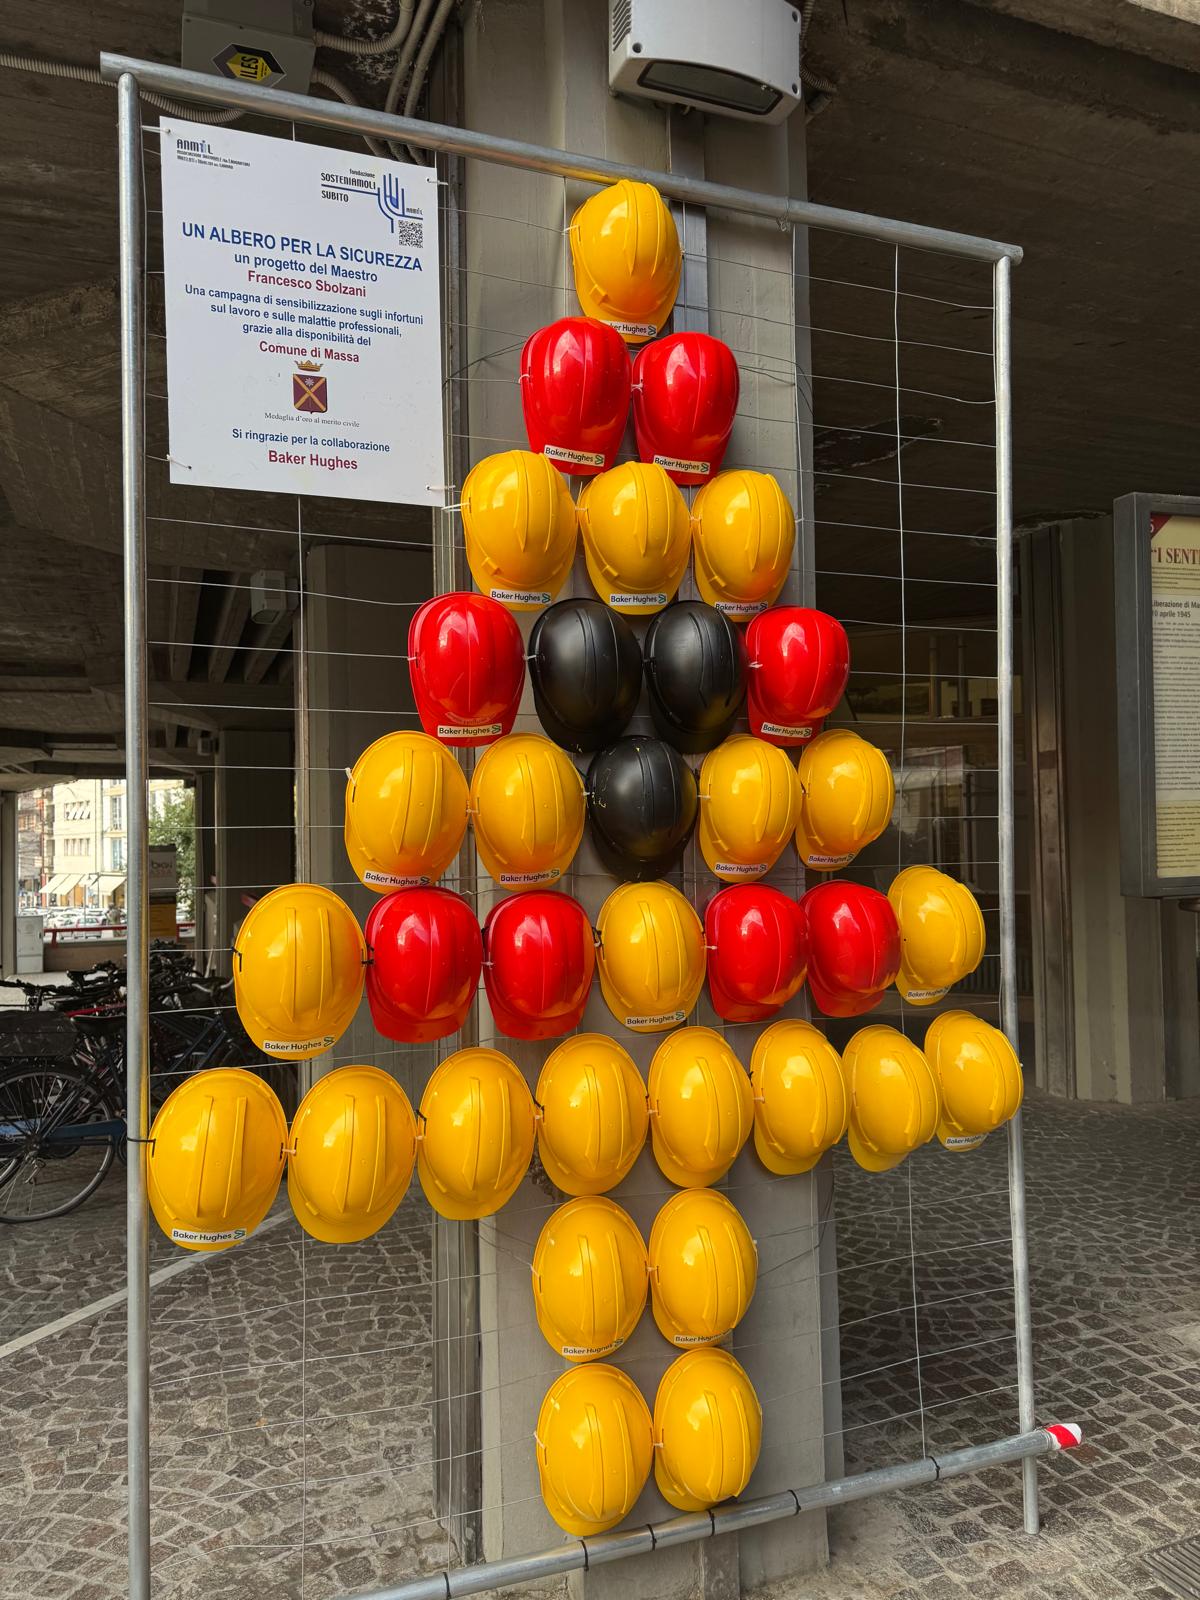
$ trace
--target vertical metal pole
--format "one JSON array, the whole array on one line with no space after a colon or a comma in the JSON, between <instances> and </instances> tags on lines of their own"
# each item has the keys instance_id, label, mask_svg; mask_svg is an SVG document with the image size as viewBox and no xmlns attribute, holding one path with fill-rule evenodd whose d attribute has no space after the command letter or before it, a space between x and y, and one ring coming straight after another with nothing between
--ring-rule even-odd
<instances>
[{"instance_id":1,"label":"vertical metal pole","mask_svg":"<svg viewBox=\"0 0 1200 1600\"><path fill-rule=\"evenodd\" d=\"M135 77L125 73L118 82L120 310L122 412L123 552L127 825L127 1117L130 1139L127 1174L127 1369L128 1593L131 1600L150 1600L148 1252L147 1152L148 1120L148 780L146 566L144 489L143 256L143 208L139 88Z\"/></svg>"},{"instance_id":2,"label":"vertical metal pole","mask_svg":"<svg viewBox=\"0 0 1200 1600\"><path fill-rule=\"evenodd\" d=\"M1016 974L1013 677L1013 575L1011 377L1011 261L1002 257L994 265L994 328L998 622L999 848L1001 1027L1019 1051ZM1013 1262L1019 1422L1022 1433L1034 1429L1035 1403L1030 1291L1027 1242L1022 1121L1019 1113L1007 1127L1009 1188ZM1039 1532L1037 1461L1029 1456L1022 1461L1025 1532Z\"/></svg>"}]
</instances>

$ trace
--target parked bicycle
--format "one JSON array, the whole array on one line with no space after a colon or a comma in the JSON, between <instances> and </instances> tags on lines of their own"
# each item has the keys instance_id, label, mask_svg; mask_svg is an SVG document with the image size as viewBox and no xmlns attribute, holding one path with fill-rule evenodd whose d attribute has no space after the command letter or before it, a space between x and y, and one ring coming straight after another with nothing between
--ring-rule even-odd
<instances>
[{"instance_id":1,"label":"parked bicycle","mask_svg":"<svg viewBox=\"0 0 1200 1600\"><path fill-rule=\"evenodd\" d=\"M0 990L20 992L26 1005L0 1012L0 1224L40 1221L67 1215L94 1194L118 1158L124 1158L128 1130L125 1101L126 1017L123 971L107 961L88 971L67 972L63 983L36 986L15 978L0 980ZM188 954L170 947L152 949L149 966L149 1087L151 1116L178 1082L195 1073L222 1066L273 1067L244 1034L233 1003L231 981L201 977Z\"/></svg>"}]
</instances>

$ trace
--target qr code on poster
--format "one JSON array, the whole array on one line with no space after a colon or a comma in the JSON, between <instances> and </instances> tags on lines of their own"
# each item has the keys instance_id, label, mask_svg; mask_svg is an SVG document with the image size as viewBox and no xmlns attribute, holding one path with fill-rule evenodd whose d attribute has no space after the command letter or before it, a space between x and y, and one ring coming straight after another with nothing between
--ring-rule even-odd
<instances>
[{"instance_id":1,"label":"qr code on poster","mask_svg":"<svg viewBox=\"0 0 1200 1600\"><path fill-rule=\"evenodd\" d=\"M418 220L395 219L394 224L395 232L394 236L397 244L418 248L423 248L423 222Z\"/></svg>"}]
</instances>

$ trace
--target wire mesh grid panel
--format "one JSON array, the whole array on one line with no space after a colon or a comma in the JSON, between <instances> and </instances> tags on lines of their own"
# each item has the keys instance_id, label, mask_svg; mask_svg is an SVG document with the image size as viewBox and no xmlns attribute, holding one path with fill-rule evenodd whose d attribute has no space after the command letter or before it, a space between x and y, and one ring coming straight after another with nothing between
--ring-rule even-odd
<instances>
[{"instance_id":1,"label":"wire mesh grid panel","mask_svg":"<svg viewBox=\"0 0 1200 1600\"><path fill-rule=\"evenodd\" d=\"M532 1256L544 1225L564 1201L535 1154L529 1175L503 1210L477 1224L435 1218L417 1182L385 1228L358 1244L321 1245L299 1228L284 1192L254 1237L155 1291L151 1324L151 1474L156 1594L186 1596L270 1592L315 1600L552 1546L562 1539L539 1494L535 1439L542 1397L566 1365L539 1332L531 1289ZM919 1044L935 1010L958 1006L998 1022L999 782L993 306L991 265L719 211L675 208L686 264L671 328L704 328L730 345L741 371L740 405L725 465L772 473L794 510L799 538L780 602L815 604L841 619L851 639L850 685L828 726L850 726L884 750L896 776L893 824L840 875L884 891L906 865L932 863L969 885L984 911L989 952L973 977L933 1010L905 1005L893 989L866 1019L815 1019L840 1049L860 1022L890 1022ZM429 594L470 585L459 504L467 472L492 453L525 447L518 358L532 331L577 310L569 245L572 213L592 186L473 160L439 164L447 458L446 511L193 489L169 479L156 130L145 128L148 613L150 678L154 740L176 760L219 703L242 757L225 765L274 790L276 810L248 827L218 813L212 827L218 905L202 950L216 965L247 903L292 874L337 890L362 923L377 898L350 869L342 838L346 770L381 733L419 726L408 677L408 623ZM758 1287L728 1345L754 1382L764 1415L762 1450L747 1494L771 1493L1016 1432L1013 1273L1005 1145L1001 1134L969 1154L927 1145L889 1173L863 1172L841 1144L813 1173L777 1178L745 1147L720 1185L757 1240ZM516 1061L532 1091L554 1043L522 1044L495 1029L483 998L465 1034L433 1045L395 1045L375 1031L366 1004L328 1057L279 1078L293 1105L312 1077L338 1064L372 1063L392 1073L416 1108L434 1066L462 1042L493 1044ZM648 1312L613 1359L649 1402L675 1355ZM647 1148L613 1195L646 1237L672 1190ZM595 923L614 884L587 834L562 884ZM594 986L578 1029L620 1039L644 1073L662 1036L623 1028ZM484 917L500 896L469 842L442 880ZM669 877L699 911L718 888L694 841ZM760 1024L722 1023L704 990L688 1022L718 1028L746 1067ZM154 565L155 526L186 526L197 556L189 570ZM254 574L276 573L282 616L265 625L250 616ZM790 844L766 879L795 900L807 881ZM644 1524L672 1514L650 1478L630 1517ZM581 554L559 598L593 594ZM543 731L527 689L514 731ZM654 735L644 697L627 731ZM295 706L295 764L278 741ZM783 1015L812 1015L804 992ZM215 642L195 644L202 614ZM534 614L518 615L527 648ZM679 598L697 596L690 569Z\"/></svg>"}]
</instances>

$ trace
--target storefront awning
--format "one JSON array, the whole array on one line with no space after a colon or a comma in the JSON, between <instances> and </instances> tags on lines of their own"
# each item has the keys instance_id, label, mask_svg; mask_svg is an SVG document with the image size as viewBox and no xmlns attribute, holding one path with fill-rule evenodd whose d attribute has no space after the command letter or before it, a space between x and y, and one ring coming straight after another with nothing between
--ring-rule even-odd
<instances>
[{"instance_id":1,"label":"storefront awning","mask_svg":"<svg viewBox=\"0 0 1200 1600\"><path fill-rule=\"evenodd\" d=\"M102 897L111 895L124 886L126 881L126 874L102 874L98 876L96 887L98 892Z\"/></svg>"},{"instance_id":2,"label":"storefront awning","mask_svg":"<svg viewBox=\"0 0 1200 1600\"><path fill-rule=\"evenodd\" d=\"M52 878L46 886L46 893L60 896L72 892L82 880L82 874L59 874Z\"/></svg>"}]
</instances>

